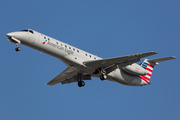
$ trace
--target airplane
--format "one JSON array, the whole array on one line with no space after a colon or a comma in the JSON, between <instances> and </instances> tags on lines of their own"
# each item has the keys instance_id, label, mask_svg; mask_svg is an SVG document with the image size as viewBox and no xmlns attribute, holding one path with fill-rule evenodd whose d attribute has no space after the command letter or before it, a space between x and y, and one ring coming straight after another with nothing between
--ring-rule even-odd
<instances>
[{"instance_id":1,"label":"airplane","mask_svg":"<svg viewBox=\"0 0 180 120\"><path fill-rule=\"evenodd\" d=\"M137 64L140 60L142 58L156 54L158 53L153 51L142 53L129 55L111 58L104 59L92 54L77 48L48 36L31 29L27 29L19 31L9 33L6 35L8 38L8 40L16 44L17 46L14 51L20 51L19 45L22 44L57 58L69 67L53 79L46 84L49 85L54 85L58 83L66 84L69 83L77 82L79 87L85 86L84 80L91 80L91 77L95 77L100 78L103 82L103 80L107 80L130 86L142 86L150 84L150 80L153 70L154 66L160 64L158 63L167 60L176 59L176 57L168 57L152 59L145 59L141 64Z\"/></svg>"}]
</instances>

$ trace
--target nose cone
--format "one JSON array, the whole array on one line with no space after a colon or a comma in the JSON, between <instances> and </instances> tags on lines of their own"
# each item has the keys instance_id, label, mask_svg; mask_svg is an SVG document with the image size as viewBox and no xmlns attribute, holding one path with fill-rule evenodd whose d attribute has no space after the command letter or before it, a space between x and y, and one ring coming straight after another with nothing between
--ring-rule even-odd
<instances>
[{"instance_id":1,"label":"nose cone","mask_svg":"<svg viewBox=\"0 0 180 120\"><path fill-rule=\"evenodd\" d=\"M15 37L16 33L14 32L10 32L12 33L9 33L5 36L10 37Z\"/></svg>"}]
</instances>

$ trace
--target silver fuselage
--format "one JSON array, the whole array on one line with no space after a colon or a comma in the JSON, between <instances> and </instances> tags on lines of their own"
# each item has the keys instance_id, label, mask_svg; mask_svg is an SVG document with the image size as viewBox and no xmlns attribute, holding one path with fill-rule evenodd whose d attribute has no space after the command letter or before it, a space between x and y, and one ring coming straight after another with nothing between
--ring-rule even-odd
<instances>
[{"instance_id":1,"label":"silver fuselage","mask_svg":"<svg viewBox=\"0 0 180 120\"><path fill-rule=\"evenodd\" d=\"M40 33L33 30L33 33L21 31L17 32L8 33L7 36L9 37L13 37L21 42L21 44L25 45L32 48L45 53L52 56L57 58L60 60L65 64L70 67L74 67L78 72L78 73L86 75L90 75L93 77L100 77L100 74L93 74L95 70L84 65L83 62L85 61L102 59L102 58L84 51L72 46L65 43L57 40L46 35ZM126 73L125 71L117 65L117 69L116 69L107 75L107 80L113 81L126 85L134 86L138 86L147 85L147 83L139 78L139 77Z\"/></svg>"}]
</instances>

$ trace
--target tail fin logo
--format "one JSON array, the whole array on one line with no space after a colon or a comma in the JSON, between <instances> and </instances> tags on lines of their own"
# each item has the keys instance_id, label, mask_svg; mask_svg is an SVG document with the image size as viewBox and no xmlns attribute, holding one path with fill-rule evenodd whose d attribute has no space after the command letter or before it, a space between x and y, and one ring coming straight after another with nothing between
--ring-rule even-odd
<instances>
[{"instance_id":1,"label":"tail fin logo","mask_svg":"<svg viewBox=\"0 0 180 120\"><path fill-rule=\"evenodd\" d=\"M147 71L147 74L145 76L141 75L139 77L146 82L149 83L152 73L154 66L153 67L150 63L144 62L143 63L141 66Z\"/></svg>"},{"instance_id":2,"label":"tail fin logo","mask_svg":"<svg viewBox=\"0 0 180 120\"><path fill-rule=\"evenodd\" d=\"M143 64L141 65L145 70L147 68L148 64L149 63L143 62Z\"/></svg>"}]
</instances>

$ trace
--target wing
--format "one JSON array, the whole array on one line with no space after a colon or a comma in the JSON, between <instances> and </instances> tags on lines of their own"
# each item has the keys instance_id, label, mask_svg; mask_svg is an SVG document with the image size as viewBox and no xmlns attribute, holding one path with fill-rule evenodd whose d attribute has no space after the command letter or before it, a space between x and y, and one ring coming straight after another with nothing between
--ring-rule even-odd
<instances>
[{"instance_id":1,"label":"wing","mask_svg":"<svg viewBox=\"0 0 180 120\"><path fill-rule=\"evenodd\" d=\"M153 51L151 52L143 53L131 55L124 56L112 58L104 59L89 61L85 61L82 63L88 67L95 69L102 68L100 67L106 68L115 64L117 64L121 62L122 62L121 66L123 66L123 62L126 67L128 61L132 61L133 60L138 59L152 55L156 54L158 53Z\"/></svg>"},{"instance_id":2,"label":"wing","mask_svg":"<svg viewBox=\"0 0 180 120\"><path fill-rule=\"evenodd\" d=\"M53 79L46 84L48 85L52 85L62 82L62 81L71 77L77 75L77 71L75 69L68 67L67 69L63 71L63 72Z\"/></svg>"}]
</instances>

